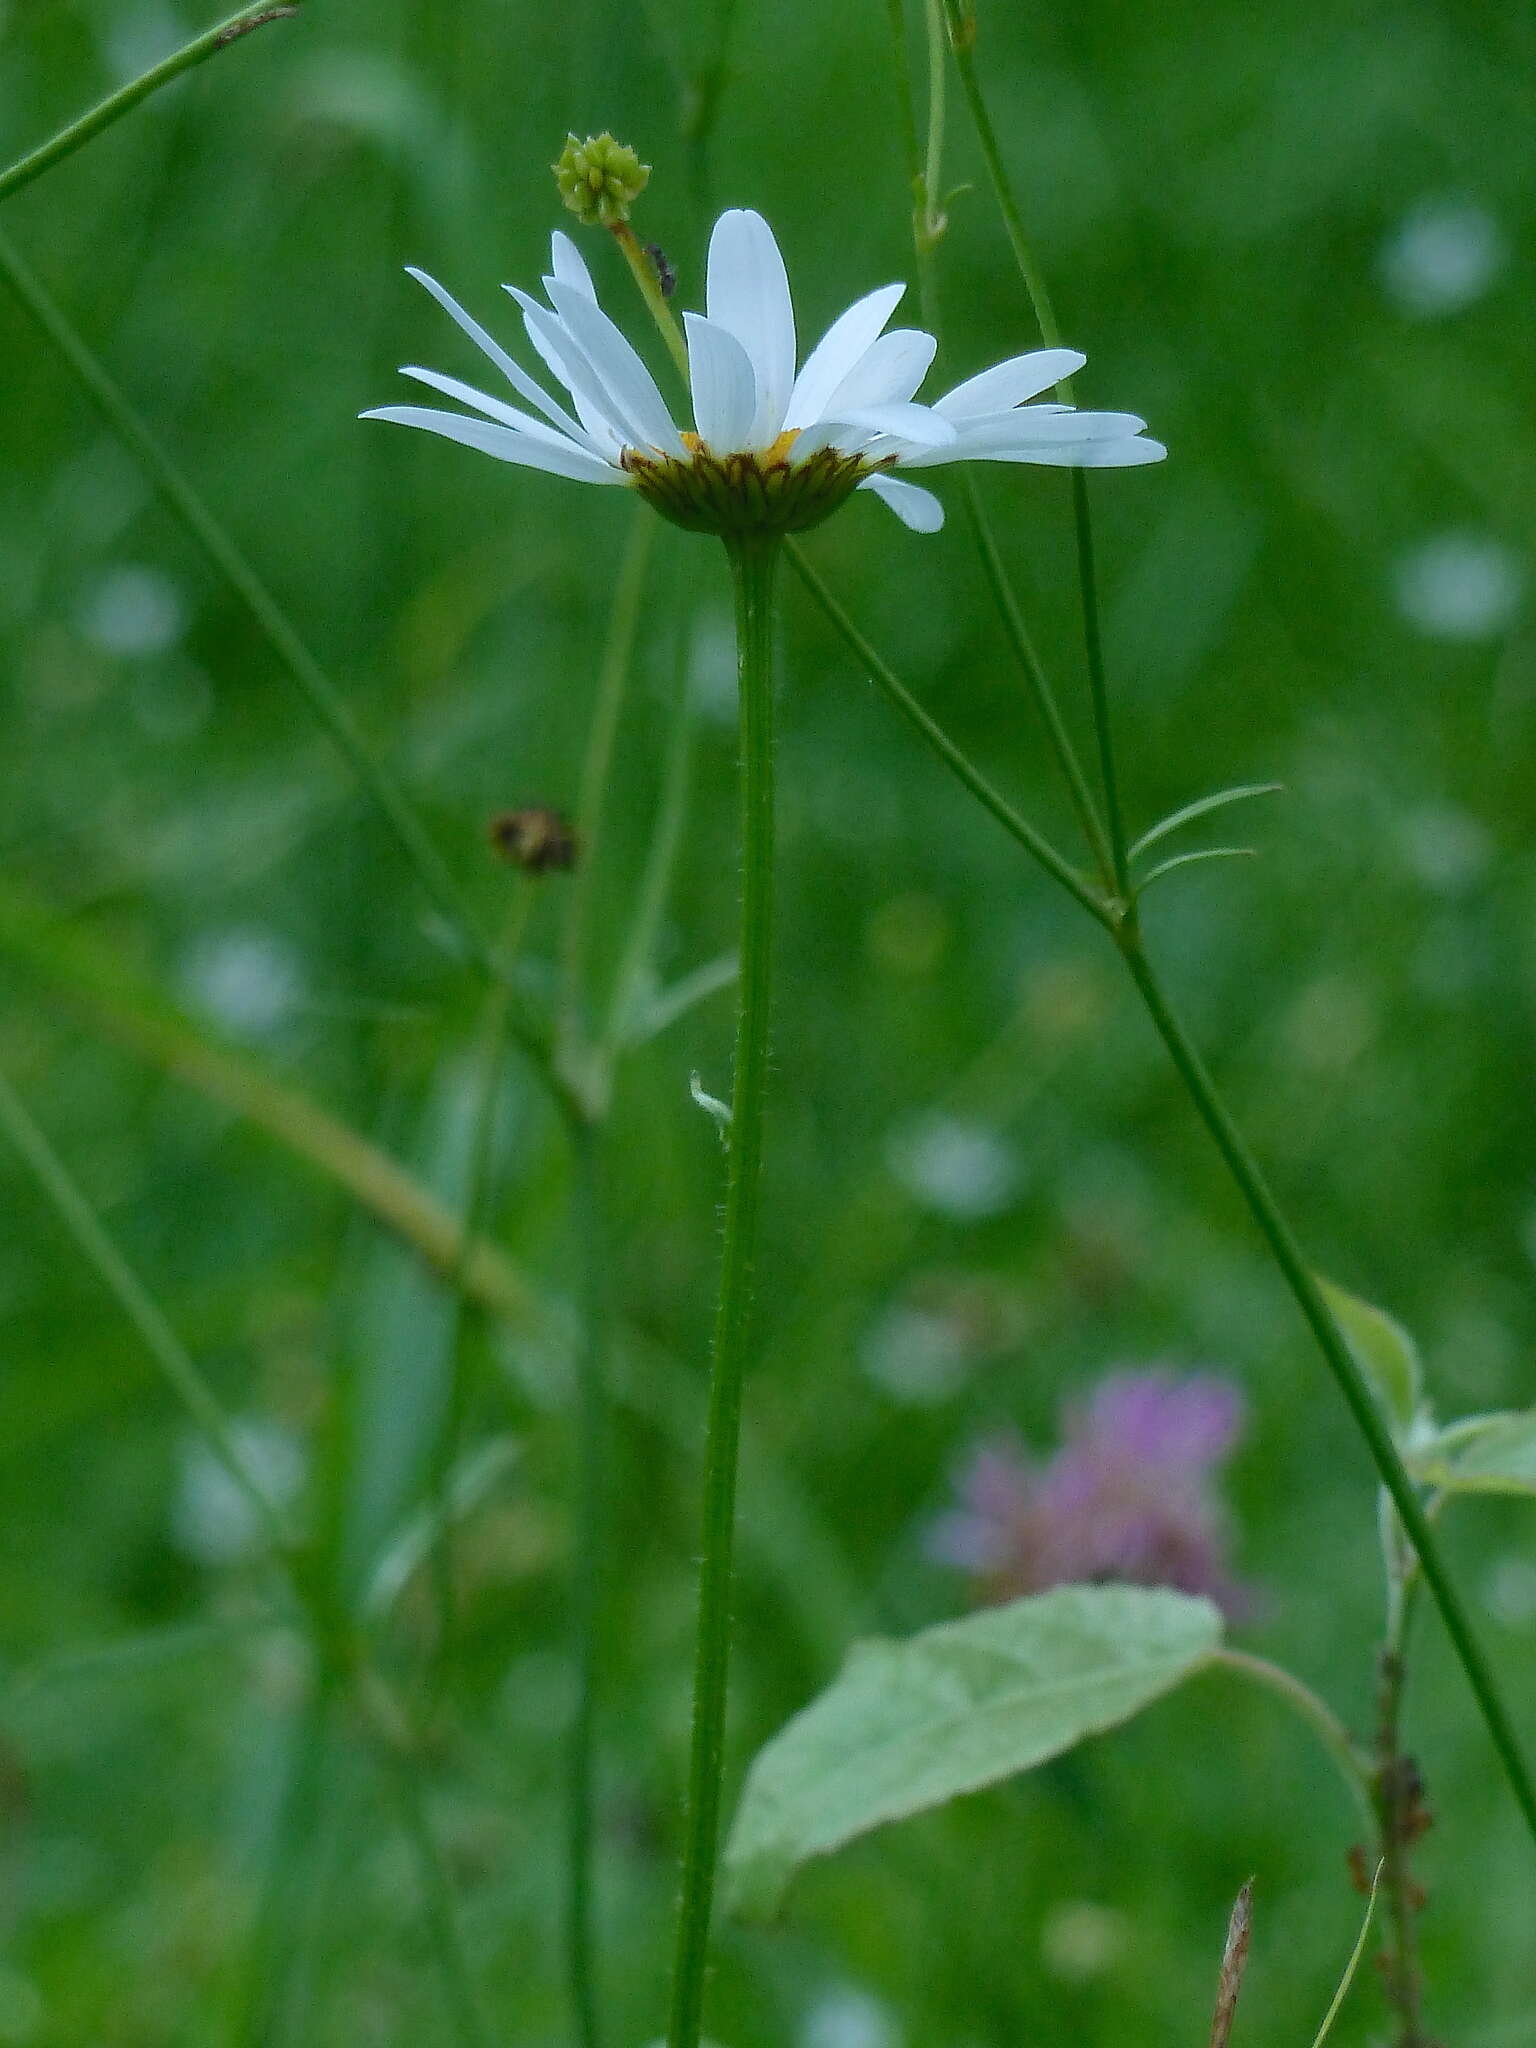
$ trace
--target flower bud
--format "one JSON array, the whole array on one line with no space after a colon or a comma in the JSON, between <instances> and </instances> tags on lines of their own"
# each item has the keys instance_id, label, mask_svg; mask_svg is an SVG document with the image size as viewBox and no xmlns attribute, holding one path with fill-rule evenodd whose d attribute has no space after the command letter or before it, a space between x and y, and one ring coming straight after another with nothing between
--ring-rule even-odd
<instances>
[{"instance_id":1,"label":"flower bud","mask_svg":"<svg viewBox=\"0 0 1536 2048\"><path fill-rule=\"evenodd\" d=\"M649 180L650 167L640 161L633 148L615 141L611 134L607 133L581 140L571 133L559 158L552 167L563 203L585 224L611 227L628 221L631 206Z\"/></svg>"}]
</instances>

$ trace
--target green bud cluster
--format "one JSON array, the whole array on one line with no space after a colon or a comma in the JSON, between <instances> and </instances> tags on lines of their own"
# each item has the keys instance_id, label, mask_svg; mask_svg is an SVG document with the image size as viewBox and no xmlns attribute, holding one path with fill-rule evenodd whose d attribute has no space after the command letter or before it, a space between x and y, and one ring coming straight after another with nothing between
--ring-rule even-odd
<instances>
[{"instance_id":1,"label":"green bud cluster","mask_svg":"<svg viewBox=\"0 0 1536 2048\"><path fill-rule=\"evenodd\" d=\"M633 147L616 142L610 133L582 139L570 134L558 160L552 166L562 201L584 224L611 227L628 221L631 206L649 180L651 167L641 162Z\"/></svg>"}]
</instances>

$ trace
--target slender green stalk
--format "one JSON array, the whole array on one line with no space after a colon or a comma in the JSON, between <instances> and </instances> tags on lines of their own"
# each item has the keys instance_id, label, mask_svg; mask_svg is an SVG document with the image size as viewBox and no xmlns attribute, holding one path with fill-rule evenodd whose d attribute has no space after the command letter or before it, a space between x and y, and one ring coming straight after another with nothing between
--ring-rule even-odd
<instances>
[{"instance_id":1,"label":"slender green stalk","mask_svg":"<svg viewBox=\"0 0 1536 2048\"><path fill-rule=\"evenodd\" d=\"M735 1506L743 1378L756 1244L768 1055L774 828L771 609L777 543L753 538L730 547L736 594L741 746L741 958L721 1274L714 1332L707 1424L693 1716L681 1890L668 2035L669 2048L698 2048L716 1869L724 1761Z\"/></svg>"},{"instance_id":2,"label":"slender green stalk","mask_svg":"<svg viewBox=\"0 0 1536 2048\"><path fill-rule=\"evenodd\" d=\"M128 963L16 887L0 880L0 950L62 995L135 1055L251 1123L323 1173L475 1300L516 1327L537 1322L541 1311L529 1281L499 1248L482 1239L467 1248L459 1220L402 1165L338 1117L286 1082L276 1080L244 1051L224 1044L174 1006Z\"/></svg>"},{"instance_id":3,"label":"slender green stalk","mask_svg":"<svg viewBox=\"0 0 1536 2048\"><path fill-rule=\"evenodd\" d=\"M491 2048L492 2034L483 2014L464 1946L453 1889L431 1819L413 1758L408 1752L385 1743L385 1763L396 1797L404 1832L414 1854L428 1933L438 1967L446 2003L462 2048Z\"/></svg>"},{"instance_id":4,"label":"slender green stalk","mask_svg":"<svg viewBox=\"0 0 1536 2048\"><path fill-rule=\"evenodd\" d=\"M925 248L930 251L942 237L948 224L943 205L943 155L946 113L944 53L944 22L940 0L923 0L929 60L929 89L926 148L921 171L923 201L920 237Z\"/></svg>"},{"instance_id":5,"label":"slender green stalk","mask_svg":"<svg viewBox=\"0 0 1536 2048\"><path fill-rule=\"evenodd\" d=\"M977 483L968 466L962 469L962 488L978 552L1008 640L1027 681L1082 830L1104 884L1123 896L1124 890L1116 871L1113 853L1087 779L1067 729L1064 717L1026 624L1008 575Z\"/></svg>"},{"instance_id":6,"label":"slender green stalk","mask_svg":"<svg viewBox=\"0 0 1536 2048\"><path fill-rule=\"evenodd\" d=\"M1089 501L1084 477L1073 471L1074 510L1088 667L1117 892L1126 910L1117 923L1117 943L1149 1015L1263 1235L1356 1422L1406 1530L1528 1826L1536 1837L1536 1787L1459 1593L1446 1570L1423 1505L1337 1322L1330 1313L1296 1241L1194 1047L1171 1012L1145 953L1130 896L1125 834L1119 799L1102 657ZM959 76L1004 227L1046 346L1059 344L1059 330L1043 274L1034 258L981 88L974 57L976 27L972 0L943 0ZM1070 379L1057 387L1065 403L1071 400Z\"/></svg>"},{"instance_id":7,"label":"slender green stalk","mask_svg":"<svg viewBox=\"0 0 1536 2048\"><path fill-rule=\"evenodd\" d=\"M561 1019L567 1054L581 1059L576 1047L586 1041L586 975L599 852L615 745L639 629L654 538L659 524L649 507L636 504L614 591L579 784L576 817L579 851L576 871L571 881L561 945Z\"/></svg>"},{"instance_id":8,"label":"slender green stalk","mask_svg":"<svg viewBox=\"0 0 1536 2048\"><path fill-rule=\"evenodd\" d=\"M1146 955L1133 917L1120 928L1120 950L1153 1023L1240 1192L1304 1318L1364 1440L1416 1554L1420 1568L1475 1697L1525 1821L1536 1838L1536 1792L1518 1740L1460 1594L1448 1572L1420 1496L1403 1465L1387 1425L1291 1229L1194 1046L1171 1009Z\"/></svg>"},{"instance_id":9,"label":"slender green stalk","mask_svg":"<svg viewBox=\"0 0 1536 2048\"><path fill-rule=\"evenodd\" d=\"M960 485L985 577L1012 651L1026 681L1086 841L1106 890L1116 888L1114 863L1090 786L1012 587L978 483L969 465L961 467ZM892 0L892 42L910 183L918 199L913 211L913 241L923 318L928 330L942 341L935 254L940 235L931 232L924 193L936 171L924 167L913 114L914 100L900 0ZM935 122L943 130L945 45L933 31L941 21L942 0L925 0L929 30L929 165L933 165Z\"/></svg>"},{"instance_id":10,"label":"slender green stalk","mask_svg":"<svg viewBox=\"0 0 1536 2048\"><path fill-rule=\"evenodd\" d=\"M256 625L390 829L422 885L453 930L466 954L486 976L496 972L491 953L442 857L392 777L374 757L339 690L312 655L239 548L4 233L0 231L0 276L57 351L75 378L138 461L165 502L244 605ZM514 1026L520 1044L547 1077L550 1057L540 1031L521 1016Z\"/></svg>"},{"instance_id":11,"label":"slender green stalk","mask_svg":"<svg viewBox=\"0 0 1536 2048\"><path fill-rule=\"evenodd\" d=\"M686 630L679 633L676 691L665 748L661 793L656 807L649 848L612 993L604 1034L605 1056L612 1063L633 1020L640 989L655 957L657 937L670 891L688 808L697 721L690 666L691 641Z\"/></svg>"},{"instance_id":12,"label":"slender green stalk","mask_svg":"<svg viewBox=\"0 0 1536 2048\"><path fill-rule=\"evenodd\" d=\"M1428 1518L1344 1336L1331 1315L1295 1239L1195 1049L1172 1014L1146 955L1134 917L1104 903L1042 842L1033 827L1015 813L877 655L791 545L791 557L806 584L860 662L956 776L1011 835L1111 932L1159 1035L1242 1194L1341 1391L1405 1527L1528 1827L1536 1838L1536 1791L1512 1726L1461 1599L1445 1567Z\"/></svg>"},{"instance_id":13,"label":"slender green stalk","mask_svg":"<svg viewBox=\"0 0 1536 2048\"><path fill-rule=\"evenodd\" d=\"M1060 346L1060 333L1044 276L1036 262L1008 176L996 134L979 81L974 52L976 25L971 0L943 0L957 71L990 182L1013 254L1046 347ZM1063 402L1071 403L1071 384L1068 378L1056 387Z\"/></svg>"},{"instance_id":14,"label":"slender green stalk","mask_svg":"<svg viewBox=\"0 0 1536 2048\"><path fill-rule=\"evenodd\" d=\"M609 1314L606 1240L597 1132L588 1124L571 1132L576 1194L573 1209L584 1292L583 1321L577 1356L578 1388L577 1470L571 1620L576 1689L568 1749L565 1939L572 1999L580 2048L599 2048L601 2035L593 1921L596 1826L596 1717L602 1604L607 1414L606 1361Z\"/></svg>"},{"instance_id":15,"label":"slender green stalk","mask_svg":"<svg viewBox=\"0 0 1536 2048\"><path fill-rule=\"evenodd\" d=\"M449 1325L444 1345L448 1377L448 1398L432 1476L432 1496L437 1535L431 1551L437 1606L435 1692L444 1693L456 1654L456 1626L452 1481L468 1407L466 1346L467 1269L473 1248L480 1242L490 1201L499 1094L507 1050L511 971L532 905L534 884L528 876L518 876L501 948L501 973L487 990L480 1031L470 1152L466 1175L457 1256L448 1277L450 1292Z\"/></svg>"},{"instance_id":16,"label":"slender green stalk","mask_svg":"<svg viewBox=\"0 0 1536 2048\"><path fill-rule=\"evenodd\" d=\"M1097 922L1113 931L1116 913L1083 876L1066 861L1035 827L1022 817L948 737L867 640L812 567L797 542L787 543L792 566L862 667L985 808Z\"/></svg>"},{"instance_id":17,"label":"slender green stalk","mask_svg":"<svg viewBox=\"0 0 1536 2048\"><path fill-rule=\"evenodd\" d=\"M663 291L655 262L639 241L628 221L612 225L610 231L618 244L686 387L690 384L688 351L682 331Z\"/></svg>"},{"instance_id":18,"label":"slender green stalk","mask_svg":"<svg viewBox=\"0 0 1536 2048\"><path fill-rule=\"evenodd\" d=\"M1087 669L1116 894L1124 904L1131 900L1127 838L1121 804L1104 667L1091 516L1086 480L1080 468L1071 470L1075 531Z\"/></svg>"},{"instance_id":19,"label":"slender green stalk","mask_svg":"<svg viewBox=\"0 0 1536 2048\"><path fill-rule=\"evenodd\" d=\"M1287 1669L1253 1654L1224 1647L1212 1654L1211 1667L1240 1674L1286 1701L1300 1717L1308 1723L1327 1749L1364 1820L1374 1826L1374 1815L1367 1767L1346 1727L1319 1695Z\"/></svg>"},{"instance_id":20,"label":"slender green stalk","mask_svg":"<svg viewBox=\"0 0 1536 2048\"><path fill-rule=\"evenodd\" d=\"M266 24L295 16L300 10L298 3L246 8L205 31L116 91L41 145L0 173L0 202L76 151L166 84Z\"/></svg>"},{"instance_id":21,"label":"slender green stalk","mask_svg":"<svg viewBox=\"0 0 1536 2048\"><path fill-rule=\"evenodd\" d=\"M280 1559L288 1557L292 1540L281 1515L248 1464L218 1398L162 1312L106 1230L92 1206L8 1080L0 1074L0 1122L80 1252L137 1331L147 1351L251 1509Z\"/></svg>"},{"instance_id":22,"label":"slender green stalk","mask_svg":"<svg viewBox=\"0 0 1536 2048\"><path fill-rule=\"evenodd\" d=\"M903 155L913 202L913 229L915 242L921 241L923 154L919 138L908 50L904 0L886 0L887 21L891 40L894 78L896 85Z\"/></svg>"}]
</instances>

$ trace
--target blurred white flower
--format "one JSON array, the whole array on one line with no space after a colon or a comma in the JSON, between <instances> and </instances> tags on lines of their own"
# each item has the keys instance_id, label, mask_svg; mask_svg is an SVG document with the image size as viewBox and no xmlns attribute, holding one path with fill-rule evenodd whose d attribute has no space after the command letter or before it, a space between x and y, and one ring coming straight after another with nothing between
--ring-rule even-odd
<instances>
[{"instance_id":1,"label":"blurred white flower","mask_svg":"<svg viewBox=\"0 0 1536 2048\"><path fill-rule=\"evenodd\" d=\"M800 2030L798 2048L899 2048L901 2033L891 2009L871 1992L855 1984L841 1983L824 1990L809 2007Z\"/></svg>"},{"instance_id":2,"label":"blurred white flower","mask_svg":"<svg viewBox=\"0 0 1536 2048\"><path fill-rule=\"evenodd\" d=\"M201 1438L190 1438L183 1448L179 1481L173 1508L173 1525L176 1541L185 1554L204 1566L222 1566L238 1562L267 1539L252 1504L223 1463ZM302 1446L290 1431L269 1420L237 1419L229 1432L248 1473L279 1512L292 1504L304 1482L305 1462Z\"/></svg>"},{"instance_id":3,"label":"blurred white flower","mask_svg":"<svg viewBox=\"0 0 1536 2048\"><path fill-rule=\"evenodd\" d=\"M1484 293L1508 259L1507 241L1497 221L1481 206L1464 200L1442 196L1425 199L1412 208L1381 250L1381 274L1388 294L1406 314L1421 319L1457 312Z\"/></svg>"},{"instance_id":4,"label":"blurred white flower","mask_svg":"<svg viewBox=\"0 0 1536 2048\"><path fill-rule=\"evenodd\" d=\"M209 935L194 942L182 961L179 978L190 1002L226 1029L239 1036L262 1037L278 1029L290 1019L304 991L304 977L296 953L276 935L257 929L236 929Z\"/></svg>"},{"instance_id":5,"label":"blurred white flower","mask_svg":"<svg viewBox=\"0 0 1536 2048\"><path fill-rule=\"evenodd\" d=\"M991 1126L940 1113L925 1113L898 1127L887 1145L887 1159L893 1174L917 1201L936 1212L960 1221L978 1220L1003 1212L1013 1200L1023 1176L1015 1149Z\"/></svg>"},{"instance_id":6,"label":"blurred white flower","mask_svg":"<svg viewBox=\"0 0 1536 2048\"><path fill-rule=\"evenodd\" d=\"M915 531L934 532L944 520L939 500L890 473L968 460L1108 467L1153 463L1166 453L1134 414L1083 412L1057 403L1027 404L1084 365L1078 352L1053 348L1010 359L967 380L928 407L913 398L937 351L934 338L918 330L884 331L905 289L898 283L868 293L837 318L796 373L796 326L784 262L770 227L758 213L732 208L717 220L708 251L705 316L684 313L696 430L680 432L654 379L627 339L600 308L588 267L567 235L553 234L546 306L512 286L530 344L571 400L558 403L434 279L411 271L540 418L453 378L413 365L403 373L482 416L402 405L363 414L438 434L499 459L584 482L635 487L662 513L681 525L709 532L796 531L820 522L856 489L872 491Z\"/></svg>"},{"instance_id":7,"label":"blurred white flower","mask_svg":"<svg viewBox=\"0 0 1536 2048\"><path fill-rule=\"evenodd\" d=\"M1087 1982L1111 1969L1125 1951L1130 1930L1124 1914L1086 1900L1064 1902L1049 1910L1041 1929L1041 1957L1050 1974L1068 1982Z\"/></svg>"},{"instance_id":8,"label":"blurred white flower","mask_svg":"<svg viewBox=\"0 0 1536 2048\"><path fill-rule=\"evenodd\" d=\"M176 644L185 631L186 611L178 587L157 568L125 564L105 572L79 608L78 623L82 635L101 652L120 657L140 657L163 653Z\"/></svg>"},{"instance_id":9,"label":"blurred white flower","mask_svg":"<svg viewBox=\"0 0 1536 2048\"><path fill-rule=\"evenodd\" d=\"M1394 572L1398 606L1410 623L1426 636L1457 642L1472 642L1496 636L1512 622L1523 595L1524 577L1521 563L1512 549L1491 535L1450 530L1416 545L1401 557Z\"/></svg>"},{"instance_id":10,"label":"blurred white flower","mask_svg":"<svg viewBox=\"0 0 1536 2048\"><path fill-rule=\"evenodd\" d=\"M926 1309L899 1304L889 1307L866 1332L860 1348L861 1363L868 1378L899 1403L921 1406L935 1405L955 1394L965 1379L970 1354L965 1332L956 1318Z\"/></svg>"}]
</instances>

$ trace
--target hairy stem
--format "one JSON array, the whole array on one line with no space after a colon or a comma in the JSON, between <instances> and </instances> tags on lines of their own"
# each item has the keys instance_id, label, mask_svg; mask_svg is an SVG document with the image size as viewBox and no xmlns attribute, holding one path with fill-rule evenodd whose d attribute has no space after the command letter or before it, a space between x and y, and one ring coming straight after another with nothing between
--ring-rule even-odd
<instances>
[{"instance_id":1,"label":"hairy stem","mask_svg":"<svg viewBox=\"0 0 1536 2048\"><path fill-rule=\"evenodd\" d=\"M1042 841L1036 830L1014 812L879 657L797 553L791 552L796 568L862 666L930 744L939 757L1008 832L1114 935L1122 959L1178 1074L1229 1169L1333 1376L1404 1526L1528 1828L1536 1840L1536 1791L1512 1724L1459 1593L1444 1564L1429 1519L1346 1340L1326 1304L1295 1237L1194 1046L1172 1012L1146 954L1135 919L1102 902Z\"/></svg>"},{"instance_id":2,"label":"hairy stem","mask_svg":"<svg viewBox=\"0 0 1536 2048\"><path fill-rule=\"evenodd\" d=\"M263 25L295 16L299 11L297 3L248 7L202 33L116 91L0 174L0 202L7 198L84 145L162 87Z\"/></svg>"},{"instance_id":3,"label":"hairy stem","mask_svg":"<svg viewBox=\"0 0 1536 2048\"><path fill-rule=\"evenodd\" d=\"M740 697L742 881L740 971L722 1259L713 1344L707 1423L692 1731L681 1889L668 2034L669 2048L698 2048L717 1857L724 1760L735 1505L743 1378L756 1243L768 1053L774 826L772 711L771 604L777 544L745 539L729 550L735 582Z\"/></svg>"}]
</instances>

